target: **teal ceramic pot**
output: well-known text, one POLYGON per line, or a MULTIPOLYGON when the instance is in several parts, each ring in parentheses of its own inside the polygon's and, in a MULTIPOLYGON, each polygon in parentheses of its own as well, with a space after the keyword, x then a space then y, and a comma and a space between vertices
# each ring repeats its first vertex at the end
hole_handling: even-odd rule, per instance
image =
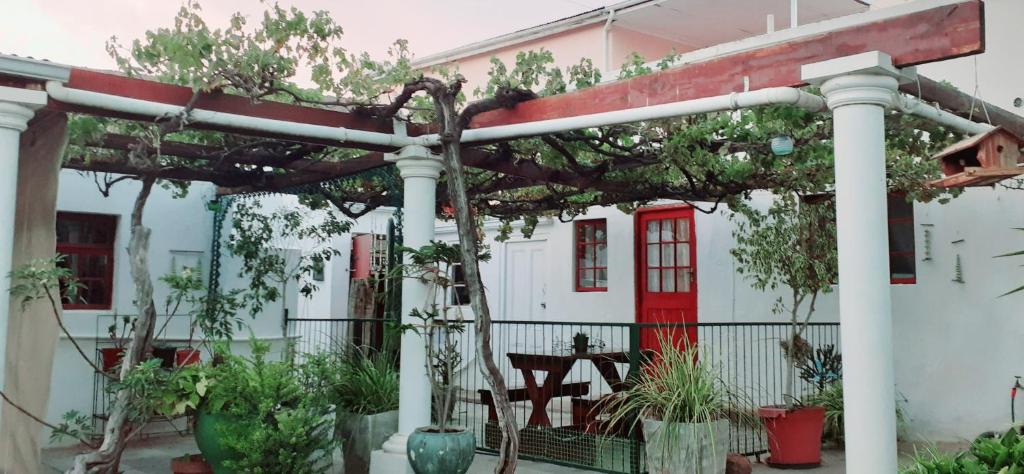
POLYGON ((474 459, 476 442, 474 432, 463 429, 459 431, 440 433, 435 431, 435 426, 426 428, 419 428, 409 436, 407 444, 407 454, 411 467, 416 474, 463 474, 467 472, 474 459))
POLYGON ((197 414, 194 432, 194 437, 198 448, 212 468, 215 474, 235 474, 224 466, 225 460, 234 459, 236 453, 221 445, 220 438, 222 430, 221 426, 237 422, 237 418, 230 415, 218 413, 212 414, 200 409, 197 414))

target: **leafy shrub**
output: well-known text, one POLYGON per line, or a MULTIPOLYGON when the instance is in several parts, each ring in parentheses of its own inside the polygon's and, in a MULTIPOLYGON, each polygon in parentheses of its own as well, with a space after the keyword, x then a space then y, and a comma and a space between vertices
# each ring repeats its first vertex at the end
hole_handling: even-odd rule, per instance
POLYGON ((982 436, 975 439, 968 451, 955 454, 940 454, 930 451, 916 457, 913 464, 900 472, 906 474, 1024 474, 1024 439, 1014 427, 1000 436, 982 436))
POLYGON ((210 369, 211 383, 204 398, 204 408, 212 413, 228 414, 236 421, 222 425, 219 441, 226 448, 241 455, 226 462, 228 467, 238 472, 255 473, 309 474, 326 472, 330 465, 327 459, 336 445, 330 402, 320 387, 306 387, 302 382, 303 367, 289 361, 268 361, 269 344, 253 341, 251 357, 242 357, 226 353, 223 347, 217 349, 224 361, 210 369))
POLYGON ((334 404, 340 412, 345 412, 369 415, 397 410, 399 402, 399 375, 391 358, 383 353, 370 352, 366 350, 355 349, 347 351, 304 355, 306 360, 302 368, 305 386, 318 386, 330 403, 334 404))

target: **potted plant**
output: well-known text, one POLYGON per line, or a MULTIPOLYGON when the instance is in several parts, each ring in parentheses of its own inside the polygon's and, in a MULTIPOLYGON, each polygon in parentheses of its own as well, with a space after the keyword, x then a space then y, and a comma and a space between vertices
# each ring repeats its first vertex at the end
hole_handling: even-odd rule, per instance
POLYGON ((738 263, 737 270, 747 275, 755 288, 766 291, 787 288, 789 298, 778 297, 772 313, 785 315, 789 321, 789 332, 779 344, 786 363, 783 404, 762 407, 758 410, 767 431, 770 454, 767 463, 774 466, 794 468, 818 466, 821 461, 821 444, 825 418, 825 408, 810 403, 812 399, 801 402, 801 394, 797 393, 797 372, 801 363, 814 354, 810 344, 802 337, 814 312, 818 294, 831 292, 838 270, 835 234, 834 208, 831 199, 813 199, 806 196, 787 194, 777 198, 766 211, 757 210, 741 203, 735 206, 736 214, 746 217, 738 220, 734 235, 738 244, 731 252, 738 263))
POLYGON ((729 451, 729 421, 756 423, 756 419, 737 406, 746 398, 718 376, 718 370, 699 356, 697 346, 680 348, 673 342, 673 338, 659 335, 659 355, 642 369, 630 388, 608 403, 608 427, 628 426, 632 429, 641 428, 645 441, 647 469, 650 474, 690 473, 697 474, 719 474, 725 472, 727 455, 729 451))
POLYGON ((573 346, 575 353, 580 354, 586 353, 588 351, 589 343, 589 336, 582 332, 577 332, 573 338, 573 346))
POLYGON ((125 343, 134 331, 135 319, 127 315, 119 316, 115 314, 113 317, 113 321, 107 329, 108 335, 114 346, 101 348, 99 350, 101 358, 101 367, 103 371, 110 372, 119 367, 125 351, 125 343))
POLYGON ((354 347, 349 349, 341 348, 336 351, 304 355, 305 361, 302 365, 303 385, 309 387, 319 384, 331 403, 337 407, 336 434, 342 444, 345 474, 369 473, 371 451, 378 449, 398 428, 399 377, 394 358, 364 347, 354 347))
MULTIPOLYGON (((476 440, 473 432, 465 428, 450 425, 450 413, 455 402, 455 388, 450 378, 455 372, 456 357, 438 355, 456 347, 454 336, 463 332, 465 328, 460 305, 449 305, 453 269, 461 260, 461 251, 458 245, 435 241, 418 249, 403 248, 403 253, 408 256, 409 262, 398 269, 407 277, 420 279, 430 287, 428 299, 422 308, 414 308, 409 314, 420 322, 399 326, 401 331, 412 330, 423 337, 427 357, 425 363, 432 388, 434 425, 418 428, 408 437, 407 452, 410 464, 415 474, 464 474, 469 468, 475 456, 476 440)), ((484 253, 477 258, 483 261, 489 259, 489 254, 484 253)))
POLYGON ((319 386, 307 387, 302 382, 302 367, 293 360, 275 361, 267 360, 270 344, 253 340, 251 344, 252 355, 247 357, 236 356, 227 351, 226 344, 218 345, 217 352, 224 357, 222 363, 207 368, 209 382, 198 408, 195 427, 196 443, 216 474, 228 474, 238 472, 322 473, 330 469, 332 453, 338 444, 334 435, 335 409, 319 386))

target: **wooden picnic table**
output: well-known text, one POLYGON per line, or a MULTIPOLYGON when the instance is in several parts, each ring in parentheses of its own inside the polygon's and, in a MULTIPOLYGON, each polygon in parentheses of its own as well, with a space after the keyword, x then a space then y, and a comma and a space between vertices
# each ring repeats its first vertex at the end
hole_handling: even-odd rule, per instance
MULTIPOLYGON (((552 426, 551 421, 546 412, 546 408, 551 399, 565 392, 564 379, 577 361, 583 360, 592 362, 614 393, 627 389, 627 385, 619 374, 617 364, 630 364, 630 353, 626 351, 603 351, 581 353, 567 352, 558 354, 512 353, 507 354, 513 368, 520 370, 523 376, 526 390, 532 405, 532 411, 527 424, 539 426, 552 426), (534 374, 535 371, 548 372, 542 384, 539 384, 534 374)), ((649 357, 648 351, 642 351, 643 357, 649 357)))

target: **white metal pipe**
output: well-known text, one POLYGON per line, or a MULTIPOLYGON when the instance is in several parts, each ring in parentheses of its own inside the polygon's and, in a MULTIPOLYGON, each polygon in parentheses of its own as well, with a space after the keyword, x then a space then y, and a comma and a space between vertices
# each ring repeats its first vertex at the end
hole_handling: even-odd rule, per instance
MULTIPOLYGON (((793 88, 777 87, 658 105, 579 116, 467 130, 462 134, 462 142, 467 143, 535 136, 581 129, 652 120, 776 104, 786 104, 798 106, 813 111, 822 111, 826 109, 824 98, 793 88)), ((430 146, 439 143, 439 136, 434 134, 416 137, 424 145, 430 146)))
POLYGON ((973 135, 986 133, 994 128, 992 125, 973 121, 942 110, 932 105, 925 103, 918 99, 907 95, 897 95, 896 104, 897 109, 905 113, 917 115, 966 133, 973 135))
POLYGON ((609 9, 608 17, 603 27, 603 40, 604 66, 603 71, 607 72, 611 70, 611 45, 610 30, 616 14, 616 9, 609 9))
MULTIPOLYGON (((201 109, 193 109, 189 116, 191 122, 299 137, 323 139, 344 143, 348 142, 399 147, 415 144, 413 139, 393 134, 355 130, 338 127, 305 124, 273 119, 260 118, 201 109)), ((181 112, 185 107, 65 87, 59 81, 47 81, 46 90, 50 97, 61 102, 156 118, 172 116, 181 112)))
POLYGON ((799 6, 799 0, 790 0, 790 28, 796 28, 799 24, 798 14, 799 6))

